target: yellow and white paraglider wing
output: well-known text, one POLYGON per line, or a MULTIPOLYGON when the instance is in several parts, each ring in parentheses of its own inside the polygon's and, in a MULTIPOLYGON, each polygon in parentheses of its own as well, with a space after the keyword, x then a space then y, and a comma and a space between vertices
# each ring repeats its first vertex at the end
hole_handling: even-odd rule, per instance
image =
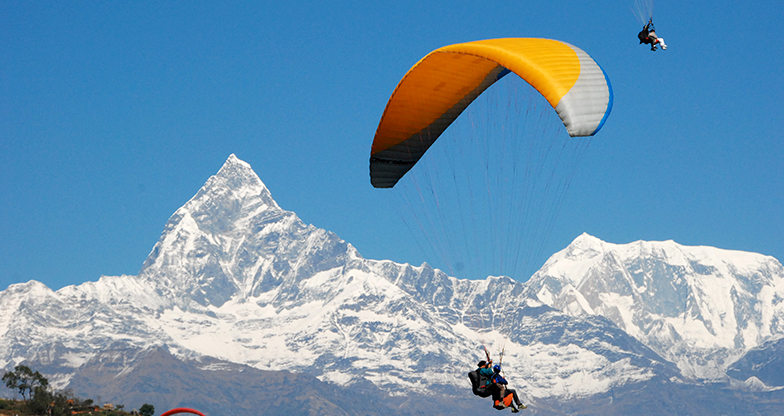
POLYGON ((485 40, 445 46, 430 53, 413 66, 400 82, 390 98, 377 129, 371 151, 370 166, 371 184, 378 188, 390 188, 411 169, 446 128, 487 88, 511 71, 517 74, 543 95, 557 112, 571 136, 590 136, 599 131, 612 109, 612 90, 606 74, 587 53, 576 47, 560 41, 532 38, 506 38, 485 40))

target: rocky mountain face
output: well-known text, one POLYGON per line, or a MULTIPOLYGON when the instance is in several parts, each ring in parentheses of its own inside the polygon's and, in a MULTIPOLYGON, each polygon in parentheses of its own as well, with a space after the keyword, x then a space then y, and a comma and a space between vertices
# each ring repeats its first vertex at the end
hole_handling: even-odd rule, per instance
POLYGON ((784 389, 784 351, 784 339, 780 338, 770 340, 750 350, 740 359, 729 366, 726 373, 737 380, 746 380, 748 385, 759 386, 776 386, 780 389, 784 389))
MULTIPOLYGON (((128 409, 139 409, 143 403, 154 403, 158 414, 164 410, 179 407, 196 408, 208 415, 280 415, 303 414, 333 415, 392 414, 387 408, 376 411, 367 407, 362 396, 381 397, 381 392, 370 383, 345 389, 320 381, 313 376, 282 371, 264 371, 245 366, 204 357, 197 359, 179 359, 160 346, 140 351, 127 351, 115 350, 98 354, 85 364, 69 383, 69 388, 79 391, 89 391, 95 396, 119 401, 128 409), (128 352, 135 355, 132 371, 127 371, 128 364, 124 359, 128 352), (176 376, 177 382, 171 383, 176 376)), ((396 409, 398 414, 406 414, 406 408, 401 406, 396 409)))
MULTIPOLYGON (((102 385, 116 381, 118 395, 140 388, 139 371, 169 353, 188 368, 167 373, 176 379, 217 376, 204 362, 281 374, 308 376, 313 388, 371 386, 376 399, 460 397, 470 388, 466 374, 483 355, 483 344, 495 355, 503 349, 506 372, 511 383, 544 414, 561 414, 552 401, 583 400, 635 389, 631 386, 691 383, 693 377, 717 377, 745 351, 781 334, 779 305, 784 273, 775 259, 754 254, 680 246, 672 242, 613 245, 585 235, 557 254, 527 283, 498 276, 476 281, 456 279, 430 267, 366 259, 335 234, 303 223, 294 213, 281 209, 249 165, 232 155, 196 195, 173 214, 137 276, 111 276, 54 291, 35 281, 13 285, 0 293, 0 369, 24 362, 36 366, 56 387, 95 388, 87 379, 103 377, 102 385)), ((338 396, 323 393, 324 400, 335 404, 338 396)), ((339 404, 340 412, 363 412, 339 404)))

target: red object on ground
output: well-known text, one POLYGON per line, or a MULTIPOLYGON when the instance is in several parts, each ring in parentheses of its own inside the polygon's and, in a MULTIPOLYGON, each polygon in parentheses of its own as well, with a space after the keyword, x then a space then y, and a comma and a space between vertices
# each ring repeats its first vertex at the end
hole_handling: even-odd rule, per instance
POLYGON ((200 416, 205 416, 204 414, 194 409, 186 408, 176 408, 168 411, 160 415, 161 416, 168 416, 180 413, 191 413, 200 416))

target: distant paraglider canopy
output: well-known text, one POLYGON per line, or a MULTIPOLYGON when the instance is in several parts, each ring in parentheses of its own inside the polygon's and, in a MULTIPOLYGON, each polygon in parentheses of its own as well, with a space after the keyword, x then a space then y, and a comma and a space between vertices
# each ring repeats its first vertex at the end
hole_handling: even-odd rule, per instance
POLYGON ((168 416, 177 414, 186 413, 194 414, 200 416, 205 416, 204 414, 194 409, 188 408, 176 408, 168 411, 160 415, 161 416, 168 416))
POLYGON ((654 0, 634 0, 632 11, 640 24, 644 25, 651 20, 653 16, 654 4, 654 0))

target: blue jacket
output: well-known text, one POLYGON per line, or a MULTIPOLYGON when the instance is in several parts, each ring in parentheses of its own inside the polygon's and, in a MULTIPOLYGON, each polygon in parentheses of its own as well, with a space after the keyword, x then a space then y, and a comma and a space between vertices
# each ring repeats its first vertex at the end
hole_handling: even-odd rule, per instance
POLYGON ((499 374, 494 374, 494 375, 491 379, 491 381, 496 383, 499 384, 506 385, 509 383, 499 374))

